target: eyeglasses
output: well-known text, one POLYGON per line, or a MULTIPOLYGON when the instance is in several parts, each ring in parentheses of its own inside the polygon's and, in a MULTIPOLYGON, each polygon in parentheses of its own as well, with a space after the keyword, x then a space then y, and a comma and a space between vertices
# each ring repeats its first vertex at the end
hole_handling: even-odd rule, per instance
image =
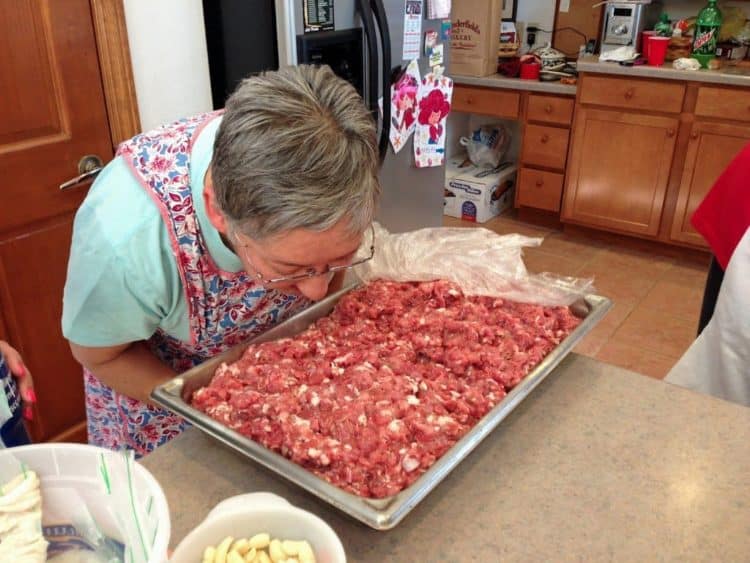
MULTIPOLYGON (((326 266, 323 271, 319 271, 311 266, 306 272, 287 276, 274 277, 269 279, 264 277, 257 269, 245 252, 245 258, 250 265, 256 272, 255 277, 261 284, 266 285, 284 283, 297 282, 316 277, 334 274, 341 271, 345 271, 369 261, 374 257, 375 251, 375 233, 374 226, 370 225, 371 242, 369 250, 369 256, 346 265, 334 266, 326 266)), ((247 244, 240 244, 241 247, 246 250, 247 244)))

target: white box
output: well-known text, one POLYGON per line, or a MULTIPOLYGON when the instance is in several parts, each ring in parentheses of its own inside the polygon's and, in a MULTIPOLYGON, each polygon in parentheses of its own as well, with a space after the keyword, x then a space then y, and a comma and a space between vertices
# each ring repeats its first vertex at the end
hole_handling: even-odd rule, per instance
POLYGON ((446 164, 446 183, 444 189, 444 214, 465 220, 483 223, 512 206, 517 165, 508 165, 500 170, 494 169, 485 169, 474 166, 465 155, 449 159, 446 164))

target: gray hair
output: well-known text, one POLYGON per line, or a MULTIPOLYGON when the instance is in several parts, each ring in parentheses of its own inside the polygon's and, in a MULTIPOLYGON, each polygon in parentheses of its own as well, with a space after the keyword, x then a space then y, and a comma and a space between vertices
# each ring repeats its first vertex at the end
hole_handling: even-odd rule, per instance
POLYGON ((303 65, 266 73, 243 80, 227 101, 226 110, 215 140, 211 170, 214 189, 218 205, 233 227, 254 238, 263 238, 297 228, 323 231, 346 219, 351 232, 362 233, 372 221, 380 189, 378 178, 378 154, 375 122, 354 87, 334 74, 328 66, 316 67, 303 65))

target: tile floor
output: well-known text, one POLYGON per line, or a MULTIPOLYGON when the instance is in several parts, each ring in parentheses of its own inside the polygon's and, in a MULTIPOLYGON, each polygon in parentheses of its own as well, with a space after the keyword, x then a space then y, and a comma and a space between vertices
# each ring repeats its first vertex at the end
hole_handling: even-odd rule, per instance
POLYGON ((566 233, 522 222, 511 211, 481 225, 445 217, 444 225, 465 227, 482 226, 502 234, 515 233, 544 238, 542 246, 524 250, 524 261, 531 272, 545 271, 580 277, 593 277, 597 293, 613 299, 614 306, 603 320, 576 348, 576 352, 656 378, 663 378, 694 339, 696 330, 709 261, 708 255, 687 256, 664 249, 656 250, 640 241, 586 233, 566 233))

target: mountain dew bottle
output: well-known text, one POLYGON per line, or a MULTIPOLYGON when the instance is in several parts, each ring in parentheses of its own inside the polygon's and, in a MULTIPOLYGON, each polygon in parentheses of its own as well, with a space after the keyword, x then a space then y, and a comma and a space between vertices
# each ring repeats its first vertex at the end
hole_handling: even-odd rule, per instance
POLYGON ((709 0, 708 5, 701 10, 697 18, 695 32, 693 42, 693 50, 692 57, 699 61, 703 68, 707 68, 709 61, 715 57, 718 36, 722 21, 722 16, 721 12, 717 6, 717 0, 709 0))

